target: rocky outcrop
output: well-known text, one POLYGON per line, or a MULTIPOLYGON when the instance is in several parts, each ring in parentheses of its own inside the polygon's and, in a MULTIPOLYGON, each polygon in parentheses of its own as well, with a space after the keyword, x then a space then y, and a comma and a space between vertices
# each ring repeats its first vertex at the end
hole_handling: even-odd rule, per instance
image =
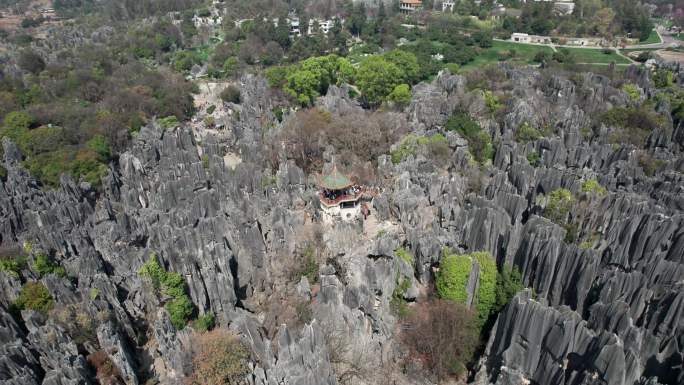
MULTIPOLYGON (((520 270, 526 288, 500 314, 473 379, 478 384, 678 384, 684 381, 681 365, 684 329, 684 199, 681 124, 652 136, 642 148, 612 145, 606 140, 612 128, 597 124, 593 116, 607 109, 632 103, 609 77, 588 74, 570 78, 529 69, 500 68, 510 101, 496 118, 485 110, 484 93, 468 89, 465 77, 442 72, 432 83, 414 86, 412 103, 404 111, 387 114, 419 135, 441 133, 447 139, 440 162, 423 148, 395 164, 385 155, 376 161, 381 194, 373 200, 373 224, 356 221, 326 225, 319 219, 315 190, 306 174, 289 160, 274 167, 261 150, 280 128, 266 82, 254 75, 240 78, 244 102, 225 106, 224 131, 196 133, 187 127, 165 130, 153 123, 141 130, 128 150, 113 163, 100 192, 64 176, 58 189, 46 190, 21 167, 22 154, 8 139, 3 142, 7 178, 0 183, 0 226, 3 244, 22 245, 30 261, 43 252, 67 270, 66 279, 50 273, 42 278, 29 264, 16 276, 0 272, 0 379, 12 384, 95 383, 94 371, 85 360, 88 355, 102 350, 128 384, 144 383, 153 378, 165 384, 180 384, 191 373, 193 329, 175 329, 164 306, 169 299, 157 293, 137 271, 154 255, 165 270, 181 274, 197 314, 213 313, 220 327, 231 328, 251 351, 249 384, 335 384, 341 379, 411 381, 394 365, 406 355, 396 337, 399 323, 389 304, 395 295, 410 301, 423 301, 445 246, 456 253, 489 250, 499 265, 512 264, 520 270), (486 166, 474 164, 466 138, 443 129, 448 118, 457 108, 473 112, 496 144, 496 156, 486 166), (24 310, 20 315, 8 312, 24 281, 40 280, 52 295, 56 308, 46 316, 24 310), (565 223, 544 218, 547 194, 559 188, 569 189, 578 200, 565 223), (314 245, 319 252, 319 269, 305 279, 297 268, 306 249, 314 245), (523 123, 546 127, 543 138, 517 143, 514 134, 523 123), (608 189, 605 195, 582 192, 582 181, 595 178, 608 189), (652 173, 643 171, 644 153, 660 162, 652 173), (242 160, 228 166, 223 158, 229 152, 242 160), (410 251, 412 259, 397 256, 400 245, 410 251), (87 328, 73 330, 76 314, 87 328)), ((363 113, 344 87, 333 87, 317 106, 339 115, 363 113)), ((625 76, 648 94, 655 92, 646 73, 630 68, 625 76)), ((478 286, 476 270, 468 283, 469 299, 473 299, 478 286)))

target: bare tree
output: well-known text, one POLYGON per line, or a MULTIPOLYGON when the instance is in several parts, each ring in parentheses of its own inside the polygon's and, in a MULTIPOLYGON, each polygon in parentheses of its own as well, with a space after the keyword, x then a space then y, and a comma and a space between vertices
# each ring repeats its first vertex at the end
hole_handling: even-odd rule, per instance
POLYGON ((323 335, 328 351, 328 357, 334 371, 337 379, 340 384, 350 384, 355 379, 366 381, 372 376, 373 372, 372 370, 374 359, 368 352, 366 346, 359 346, 358 341, 351 338, 343 329, 330 324, 327 324, 322 326, 323 335))
POLYGON ((425 368, 437 377, 438 383, 451 376, 459 376, 465 373, 465 366, 472 357, 478 343, 478 335, 474 316, 466 307, 460 304, 444 300, 434 300, 418 305, 403 326, 402 339, 406 346, 411 349, 414 357, 422 362, 425 368))

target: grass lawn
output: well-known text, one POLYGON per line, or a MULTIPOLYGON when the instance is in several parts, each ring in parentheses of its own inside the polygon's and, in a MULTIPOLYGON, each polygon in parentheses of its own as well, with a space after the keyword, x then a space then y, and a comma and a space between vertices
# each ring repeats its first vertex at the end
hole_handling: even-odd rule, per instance
POLYGON ((643 41, 641 41, 637 44, 653 44, 660 43, 662 42, 654 28, 651 32, 647 39, 643 41))
POLYGON ((575 59, 575 62, 580 63, 594 63, 598 64, 615 62, 617 64, 628 64, 631 62, 613 51, 607 54, 601 49, 575 48, 566 48, 571 52, 575 59))
POLYGON ((505 61, 523 64, 529 64, 533 63, 533 59, 537 52, 541 51, 545 51, 551 54, 552 52, 551 48, 546 46, 508 42, 494 41, 492 47, 486 49, 480 52, 473 61, 461 67, 465 70, 479 68, 488 64, 496 63, 505 61), (504 60, 500 60, 512 51, 516 52, 513 56, 504 60))

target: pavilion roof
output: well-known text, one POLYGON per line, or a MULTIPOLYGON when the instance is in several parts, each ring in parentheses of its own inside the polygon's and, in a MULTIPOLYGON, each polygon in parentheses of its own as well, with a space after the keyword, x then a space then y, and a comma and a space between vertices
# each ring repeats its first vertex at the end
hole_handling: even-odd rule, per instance
POLYGON ((353 185, 353 182, 346 176, 338 171, 336 166, 333 166, 331 173, 319 177, 318 183, 320 187, 329 190, 341 190, 349 187, 353 185))

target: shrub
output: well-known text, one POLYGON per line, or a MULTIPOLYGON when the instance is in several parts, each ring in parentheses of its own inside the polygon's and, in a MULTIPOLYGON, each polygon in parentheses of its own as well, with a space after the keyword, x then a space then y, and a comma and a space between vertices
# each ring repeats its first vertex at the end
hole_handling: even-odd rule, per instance
POLYGON ((446 255, 441 258, 439 271, 436 276, 436 286, 437 292, 441 298, 462 303, 466 303, 468 296, 466 287, 472 266, 472 258, 468 255, 446 255))
POLYGON ((531 152, 527 155, 527 159, 530 165, 536 168, 537 167, 539 166, 541 162, 541 158, 538 152, 534 151, 532 152, 531 152))
POLYGON ((484 100, 489 112, 494 113, 501 109, 503 106, 500 101, 498 96, 494 95, 491 91, 485 90, 483 93, 484 100))
POLYGON ((568 244, 572 244, 576 242, 578 237, 579 229, 577 224, 573 223, 568 223, 563 226, 566 232, 565 233, 564 242, 568 244))
POLYGON ((87 356, 87 362, 96 370, 96 378, 101 385, 111 385, 123 383, 120 371, 114 364, 108 355, 105 350, 99 350, 87 356))
POLYGON ((461 66, 459 64, 455 63, 446 63, 444 66, 444 68, 448 70, 451 74, 458 74, 460 70, 461 66))
POLYGON ((559 224, 564 223, 575 202, 575 198, 569 190, 560 187, 559 189, 555 190, 549 194, 547 204, 544 210, 544 215, 551 220, 559 224))
POLYGON ((4 272, 9 275, 15 278, 19 278, 21 270, 25 267, 26 261, 25 257, 19 255, 13 256, 0 255, 0 271, 4 272))
POLYGON ((552 59, 560 63, 574 63, 575 59, 575 58, 571 51, 566 48, 561 48, 552 54, 552 59))
POLYGON ((247 350, 235 335, 225 329, 217 329, 197 336, 193 342, 193 373, 189 383, 193 385, 233 385, 242 384, 245 376, 250 372, 247 363, 249 355, 247 350))
POLYGON ((309 301, 300 301, 295 305, 295 309, 298 323, 301 325, 310 323, 313 319, 313 312, 310 305, 309 301))
POLYGON ((641 52, 640 52, 635 60, 638 62, 644 63, 645 62, 652 58, 653 54, 649 51, 643 51, 641 52))
POLYGON ((631 100, 635 102, 639 101, 641 94, 639 88, 634 84, 630 83, 626 83, 622 86, 622 90, 627 94, 630 99, 631 100))
POLYGON ((52 297, 47 288, 40 282, 31 281, 23 284, 21 291, 14 304, 19 310, 28 309, 40 312, 46 315, 54 306, 54 302, 52 297))
POLYGON ((170 129, 178 126, 179 122, 176 116, 173 115, 162 118, 158 120, 158 122, 161 127, 165 129, 170 129))
POLYGON ((183 51, 179 51, 176 55, 173 61, 173 66, 176 71, 181 72, 185 72, 190 70, 195 64, 199 64, 201 61, 197 54, 193 52, 183 51))
POLYGON ((540 63, 544 63, 548 62, 551 58, 551 54, 549 52, 545 51, 538 51, 535 55, 533 59, 533 61, 540 63))
POLYGON ((607 189, 603 186, 595 179, 588 179, 582 183, 581 187, 581 191, 585 193, 598 195, 601 196, 605 195, 607 193, 607 189))
POLYGON ((496 300, 494 308, 494 312, 499 312, 515 295, 518 292, 523 288, 521 275, 519 270, 516 266, 505 265, 501 271, 497 276, 496 283, 496 300))
POLYGON ((228 102, 236 104, 240 104, 241 102, 241 93, 240 91, 237 87, 230 85, 224 89, 220 94, 220 97, 224 102, 228 102))
POLYGON ((654 85, 658 88, 666 88, 672 85, 674 80, 674 76, 672 72, 664 69, 659 69, 661 70, 657 70, 653 76, 654 85))
POLYGON ((663 117, 653 111, 643 106, 638 108, 631 107, 621 108, 614 108, 604 113, 601 117, 601 121, 609 127, 619 128, 609 136, 610 143, 629 143, 635 145, 642 145, 650 131, 659 127, 665 122, 663 117))
POLYGON ((479 282, 479 287, 477 295, 477 305, 478 325, 482 328, 495 309, 496 301, 497 272, 496 263, 489 252, 476 252, 471 254, 478 262, 480 267, 479 282))
POLYGON ((177 330, 183 329, 192 315, 194 308, 193 304, 188 296, 184 294, 184 295, 174 298, 166 304, 166 308, 169 313, 171 322, 177 330))
POLYGON ((41 126, 41 127, 26 131, 16 139, 16 141, 20 148, 28 155, 33 155, 53 151, 61 146, 64 142, 64 130, 60 127, 41 126))
POLYGON ((298 276, 302 276, 306 277, 309 283, 313 284, 318 282, 318 277, 319 265, 316 259, 316 251, 312 246, 308 246, 304 251, 301 256, 301 262, 302 260, 301 269, 298 276))
POLYGON ((60 277, 66 277, 66 272, 64 267, 58 266, 54 264, 50 260, 46 255, 41 254, 36 256, 35 261, 33 265, 33 269, 42 277, 49 274, 54 274, 60 277))
POLYGON ((666 162, 659 159, 655 159, 650 155, 646 153, 641 153, 638 158, 638 162, 640 166, 643 170, 645 174, 650 177, 654 176, 658 168, 659 168, 666 162))
POLYGON ((469 145, 469 150, 477 162, 483 163, 494 157, 494 148, 491 142, 490 136, 481 128, 479 124, 475 121, 467 114, 463 112, 456 112, 448 119, 446 126, 447 130, 456 131, 468 141, 469 145))
POLYGON ((153 254, 145 264, 139 269, 138 274, 143 277, 149 278, 151 281, 155 289, 159 289, 161 286, 161 282, 166 272, 160 265, 157 260, 155 255, 153 254))
POLYGON ((150 279, 155 290, 160 291, 165 295, 172 298, 165 306, 169 313, 172 324, 178 329, 182 329, 191 317, 194 310, 194 305, 187 294, 185 283, 182 277, 179 273, 165 271, 159 264, 154 253, 148 261, 142 266, 138 272, 140 276, 150 279))
POLYGON ((469 115, 463 112, 456 112, 448 120, 446 125, 446 129, 451 131, 455 131, 467 139, 475 135, 482 130, 480 126, 475 120, 471 119, 469 115))
POLYGON ((590 240, 586 240, 588 241, 584 241, 579 244, 579 248, 584 250, 591 249, 593 246, 594 242, 590 240))
POLYGON ((404 297, 406 293, 410 286, 410 281, 407 279, 397 274, 396 284, 395 288, 392 294, 390 301, 390 309, 396 316, 400 318, 406 318, 409 314, 409 308, 404 297))
POLYGON ((230 77, 234 76, 239 68, 239 60, 235 57, 229 57, 224 62, 222 67, 224 74, 225 77, 230 77))
POLYGON ((492 144, 490 135, 486 131, 481 131, 470 140, 469 141, 470 151, 476 161, 481 164, 485 163, 489 160, 493 159, 495 154, 495 150, 493 144, 492 144))
POLYGON ((402 140, 398 148, 390 153, 393 164, 397 164, 406 158, 411 155, 415 155, 420 147, 426 147, 430 151, 431 155, 439 156, 444 155, 445 150, 448 154, 448 141, 444 135, 438 133, 427 137, 421 137, 411 134, 405 136, 402 140))
POLYGON ((110 158, 111 154, 111 150, 109 145, 106 140, 102 135, 95 135, 88 141, 86 143, 87 148, 97 153, 102 160, 106 160, 110 158))
POLYGON ((442 383, 448 376, 460 376, 465 373, 466 365, 471 359, 478 344, 478 329, 471 312, 462 305, 448 301, 440 300, 434 300, 417 306, 405 323, 411 326, 402 330, 401 338, 407 347, 413 351, 412 357, 419 357, 423 364, 433 375, 437 376, 437 383, 442 383))
POLYGON ((36 53, 30 50, 24 50, 19 54, 18 63, 19 67, 23 70, 35 74, 42 72, 46 68, 46 64, 42 57, 36 53))
POLYGON ((541 132, 537 129, 533 127, 526 122, 522 123, 517 129, 515 133, 515 140, 519 142, 523 142, 525 143, 536 140, 542 137, 541 132))
POLYGON ((395 250, 395 255, 405 261, 409 266, 413 266, 414 258, 410 251, 409 251, 404 247, 402 246, 395 250))
POLYGON ((401 84, 397 86, 393 90, 388 97, 390 101, 401 107, 405 106, 409 104, 411 100, 411 93, 410 88, 408 84, 401 84))
POLYGON ((14 111, 7 114, 4 119, 4 127, 2 127, 2 131, 0 132, 0 136, 6 136, 10 137, 13 141, 18 141, 23 134, 27 131, 34 121, 33 117, 24 112, 14 111))

